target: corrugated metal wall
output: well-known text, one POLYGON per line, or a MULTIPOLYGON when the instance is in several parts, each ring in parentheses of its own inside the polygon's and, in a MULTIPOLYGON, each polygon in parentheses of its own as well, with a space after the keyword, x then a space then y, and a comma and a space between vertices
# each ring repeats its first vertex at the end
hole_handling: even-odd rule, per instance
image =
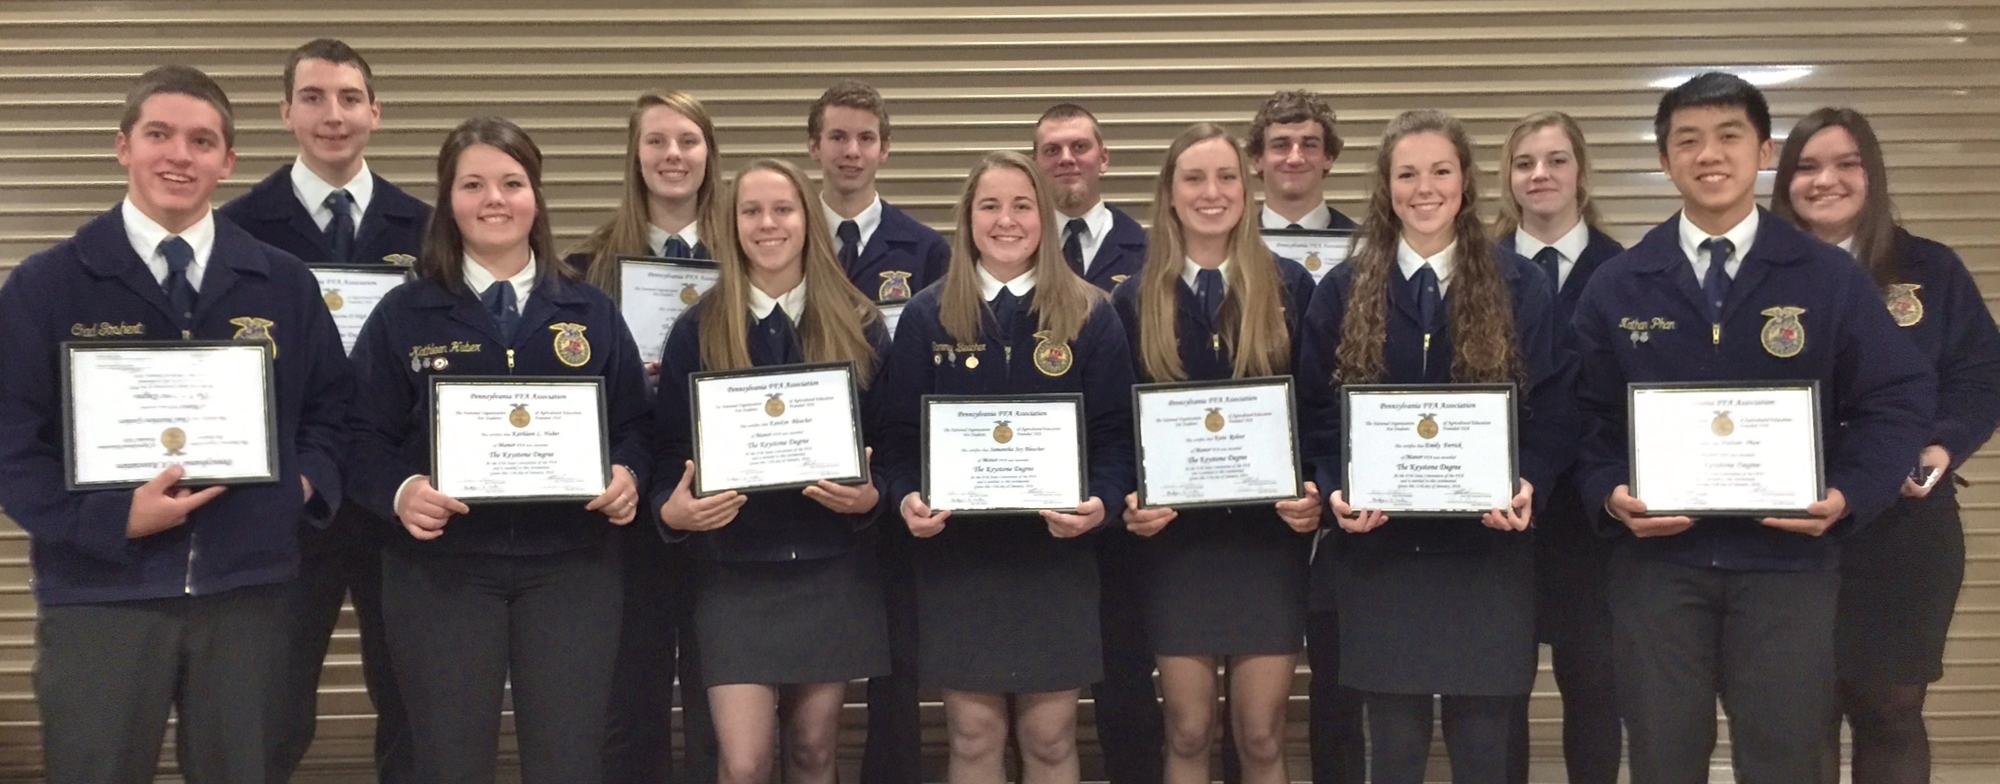
MULTIPOLYGON (((1147 219, 1152 176, 1167 141, 1183 125, 1205 119, 1241 127, 1270 90, 1305 86, 1331 95, 1348 145, 1330 183, 1343 210, 1360 214, 1362 175, 1386 119, 1409 107, 1441 107, 1468 121, 1489 173, 1511 122, 1534 109, 1559 108, 1579 117, 1594 145, 1597 196, 1615 236, 1629 242, 1675 207, 1674 192, 1657 169, 1649 119, 1661 88, 1709 66, 1732 67, 1765 82, 1780 131, 1820 104, 1850 104, 1871 114, 1887 152, 1895 195, 1909 227, 1958 248, 1990 296, 2000 289, 2000 9, 1991 0, 1755 2, 1707 0, 1403 0, 1399 2, 1042 4, 996 7, 963 2, 759 2, 736 7, 713 3, 350 0, 340 4, 198 0, 60 2, 9 0, 0 6, 0 271, 63 236, 122 196, 124 175, 110 154, 120 100, 130 78, 156 63, 182 62, 208 69, 231 94, 239 115, 239 173, 217 197, 225 200, 295 153, 278 119, 279 69, 287 49, 319 34, 343 37, 371 58, 385 110, 369 159, 375 169, 422 196, 442 132, 470 114, 504 114, 526 125, 548 154, 549 201, 561 240, 575 240, 614 206, 625 109, 639 90, 672 86, 696 93, 716 116, 726 167, 765 154, 803 160, 803 118, 808 103, 838 75, 870 80, 888 96, 894 116, 894 153, 881 178, 885 195, 942 228, 964 171, 983 150, 1026 147, 1039 112, 1056 101, 1078 100, 1099 113, 1114 156, 1106 196, 1147 219)), ((1967 464, 1968 583, 1950 645, 1946 679, 1934 689, 1928 712, 1940 760, 2000 760, 2000 466, 1989 451, 1967 464)), ((39 764, 35 710, 30 692, 34 619, 24 537, 9 525, 0 537, 0 775, 33 775, 39 764)), ((350 624, 342 629, 326 679, 321 741, 309 765, 330 770, 365 760, 368 722, 350 624)), ((1544 677, 1535 705, 1537 756, 1555 755, 1553 685, 1544 677)), ((1303 755, 1303 702, 1292 732, 1303 755)))

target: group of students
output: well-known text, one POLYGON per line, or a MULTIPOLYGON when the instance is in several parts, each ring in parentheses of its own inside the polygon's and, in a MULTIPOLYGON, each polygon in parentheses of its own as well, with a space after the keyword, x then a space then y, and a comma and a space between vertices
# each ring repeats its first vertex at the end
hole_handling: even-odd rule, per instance
POLYGON ((2000 421, 2000 334, 1957 256, 1896 226, 1879 142, 1858 112, 1814 111, 1785 140, 1770 210, 1757 206, 1756 177, 1776 153, 1764 97, 1734 75, 1705 73, 1665 93, 1654 120, 1661 161, 1683 208, 1627 250, 1598 230, 1583 132, 1558 111, 1527 116, 1505 142, 1497 226, 1478 216, 1478 165, 1462 124, 1442 111, 1405 111, 1384 130, 1359 225, 1326 205, 1323 180, 1342 147, 1329 106, 1306 91, 1273 94, 1241 140, 1209 122, 1182 131, 1163 156, 1149 230, 1101 199, 1110 154, 1089 111, 1063 103, 1038 120, 1032 154, 986 153, 967 175, 949 242, 880 199, 874 177, 890 151, 890 118, 872 87, 841 81, 811 107, 806 130, 820 185, 786 160, 756 159, 724 181, 712 118, 684 92, 647 92, 631 110, 622 202, 611 219, 565 255, 551 235, 540 150, 520 127, 500 118, 467 119, 447 136, 437 156, 437 212, 368 170, 363 153, 381 112, 366 61, 326 38, 298 48, 287 63, 282 118, 300 142, 300 158, 217 211, 208 200, 235 166, 231 104, 201 71, 168 65, 142 76, 128 97, 115 148, 130 182, 124 202, 20 266, 0 289, 0 503, 30 533, 40 616, 35 680, 50 782, 150 781, 171 706, 180 765, 191 783, 288 781, 312 739, 317 674, 344 594, 354 596, 382 781, 491 782, 508 685, 525 782, 657 782, 667 775, 673 682, 681 681, 693 780, 833 782, 844 683, 870 678, 863 782, 919 781, 918 687, 943 691, 951 782, 1002 782, 1011 738, 1024 782, 1076 782, 1078 701, 1087 685, 1113 782, 1206 782, 1218 744, 1231 782, 1287 782, 1285 727, 1296 654, 1310 658, 1313 781, 1422 782, 1439 707, 1455 782, 1525 782, 1527 707, 1539 640, 1553 645, 1570 781, 1615 782, 1627 733, 1632 782, 1705 782, 1722 698, 1742 782, 1836 782, 1841 716, 1852 722, 1855 782, 1925 781, 1924 685, 1936 679, 1965 556, 1952 482, 1911 481, 1912 468, 1955 470, 2000 421), (64 490, 60 345, 106 332, 152 340, 260 338, 274 346, 281 481, 229 489, 184 487, 179 467, 130 492, 64 490), (1629 382, 1817 380, 1828 494, 1800 519, 1654 518, 1631 492, 1625 399, 1629 382), (1419 519, 1352 507, 1342 495, 1341 385, 1514 383, 1518 387, 1520 489, 1510 505, 1475 520, 1419 519), (430 377, 457 374, 602 377, 613 480, 591 503, 463 504, 430 484, 430 377), (843 360, 857 369, 871 472, 861 484, 694 495, 690 373, 843 360), (1138 505, 1130 404, 1133 383, 1289 376, 1297 388, 1304 492, 1280 503, 1179 510, 1138 505), (964 522, 922 496, 922 395, 1083 393, 1089 498, 1077 507, 964 522), (657 366, 645 365, 618 309, 618 257, 712 257, 719 279, 672 327, 657 366), (408 263, 413 278, 376 306, 349 357, 304 262, 408 263), (1261 230, 1352 229, 1355 251, 1321 279, 1265 249, 1261 230), (906 300, 893 340, 875 303, 906 300))

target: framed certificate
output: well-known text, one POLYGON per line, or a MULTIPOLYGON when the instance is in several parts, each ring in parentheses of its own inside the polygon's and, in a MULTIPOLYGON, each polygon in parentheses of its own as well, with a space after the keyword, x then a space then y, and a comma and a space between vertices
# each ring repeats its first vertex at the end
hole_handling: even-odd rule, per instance
POLYGON ((1007 396, 964 396, 930 395, 923 396, 923 496, 932 510, 950 510, 955 516, 984 513, 1020 513, 1051 509, 1068 512, 1088 498, 1083 396, 1078 393, 1007 396))
POLYGON ((273 372, 269 345, 261 341, 74 341, 61 344, 66 488, 73 491, 130 489, 151 480, 172 464, 185 467, 183 485, 198 486, 267 483, 278 479, 279 463, 273 372))
POLYGON ((1825 486, 1819 411, 1819 389, 1817 381, 1731 383, 1637 383, 1628 385, 1628 418, 1632 494, 1647 504, 1649 516, 1804 517, 1806 507, 1824 498, 1825 486))
POLYGON ((1445 385, 1349 385, 1342 387, 1343 469, 1346 501, 1355 509, 1377 509, 1388 513, 1432 517, 1478 517, 1488 510, 1509 508, 1519 486, 1515 387, 1511 384, 1449 384, 1445 385))
POLYGON ((360 331, 377 304, 391 291, 410 279, 408 268, 382 264, 346 265, 317 264, 308 266, 317 279, 322 297, 333 319, 346 351, 351 354, 360 331))
POLYGON ((889 337, 893 340, 900 318, 908 300, 898 300, 896 301, 880 301, 876 303, 888 331, 889 337))
POLYGON ((1140 384, 1133 387, 1134 430, 1138 447, 1139 502, 1142 507, 1188 508, 1245 504, 1298 498, 1301 492, 1291 377, 1287 376, 1202 382, 1140 384))
POLYGON ((695 495, 705 496, 729 490, 745 491, 802 488, 823 480, 852 485, 868 480, 861 430, 857 386, 853 362, 835 362, 694 373, 689 376, 691 417, 694 424, 695 495))
POLYGON ((588 501, 603 493, 611 481, 603 378, 568 376, 431 376, 432 443, 432 482, 439 492, 465 502, 588 501))
POLYGON ((1352 235, 1348 230, 1265 229, 1261 233, 1267 248, 1276 255, 1295 260, 1307 269, 1316 283, 1330 270, 1347 259, 1351 249, 1352 235))
POLYGON ((719 271, 715 261, 622 256, 617 259, 620 266, 620 309, 644 361, 649 363, 661 361, 667 335, 675 320, 698 300, 718 280, 719 271))

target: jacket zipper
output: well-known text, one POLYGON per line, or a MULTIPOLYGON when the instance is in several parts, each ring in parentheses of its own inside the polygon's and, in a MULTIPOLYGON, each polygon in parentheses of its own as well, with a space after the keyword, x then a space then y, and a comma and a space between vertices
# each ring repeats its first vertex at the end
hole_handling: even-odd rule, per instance
POLYGON ((1428 371, 1428 360, 1432 337, 1432 333, 1426 332, 1423 337, 1422 346, 1422 356, 1421 371, 1423 375, 1427 377, 1428 371))
POLYGON ((511 348, 506 350, 507 364, 510 376, 512 374, 515 368, 515 350, 511 348))
POLYGON ((189 549, 187 567, 184 586, 184 594, 191 596, 195 594, 195 588, 193 583, 196 553, 196 546, 197 534, 191 530, 189 534, 189 549))

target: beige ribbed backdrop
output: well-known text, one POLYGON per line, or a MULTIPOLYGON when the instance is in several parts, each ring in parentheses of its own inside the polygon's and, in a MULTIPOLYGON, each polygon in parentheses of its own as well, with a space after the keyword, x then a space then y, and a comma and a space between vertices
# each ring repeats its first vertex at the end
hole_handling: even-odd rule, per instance
MULTIPOLYGON (((125 177, 110 153, 122 95, 132 77, 157 63, 190 63, 214 74, 234 99, 238 117, 239 171, 216 198, 225 200, 295 154, 278 117, 281 60, 290 48, 316 35, 342 36, 371 59, 384 109, 369 159, 375 170, 429 199, 435 151, 445 131, 468 115, 504 114, 527 128, 547 153, 547 199, 564 245, 604 218, 615 204, 627 106, 640 90, 670 86, 693 91, 714 113, 726 168, 760 155, 803 160, 805 107, 837 76, 861 77, 883 90, 894 116, 893 152, 880 181, 885 196, 941 229, 968 165, 990 148, 1027 148, 1034 119, 1051 103, 1076 100, 1098 113, 1113 154, 1106 195, 1144 221, 1165 142, 1189 122, 1216 121, 1241 129, 1269 91, 1307 86, 1331 97, 1347 147, 1330 180, 1332 197, 1350 214, 1362 215, 1363 178, 1385 121, 1404 108, 1439 107, 1465 120, 1478 146, 1489 201, 1499 146, 1515 119, 1537 109, 1562 109, 1579 118, 1593 146, 1595 194, 1614 236, 1629 243, 1675 208, 1674 192, 1657 167, 1649 120, 1661 90, 1706 67, 1730 67, 1766 86, 1780 136, 1799 115, 1824 104, 1850 105, 1871 114, 1886 151, 1894 196, 1909 228, 1957 248, 1990 297, 2000 292, 2000 6, 1989 0, 1927 2, 1648 0, 1401 0, 1396 2, 1051 4, 1000 6, 963 2, 647 2, 155 0, 74 2, 0 1, 0 272, 119 200, 125 177)), ((1971 563, 1942 681, 1927 711, 1940 760, 2000 760, 2000 467, 1988 451, 1965 466, 1975 486, 1963 494, 1971 563)), ((0 535, 0 777, 34 777, 39 769, 37 714, 31 691, 35 621, 25 537, 9 523, 0 535)), ((342 620, 322 686, 320 738, 310 770, 360 769, 371 723, 351 617, 342 620)), ((1554 688, 1545 673, 1533 702, 1535 754, 1549 760, 1558 750, 1554 688)), ((1304 672, 1294 692, 1293 755, 1304 757, 1304 672)), ((862 710, 851 705, 843 758, 858 754, 862 710)), ((930 756, 941 753, 941 711, 926 708, 930 756)), ((1086 769, 1097 766, 1086 712, 1086 769)))

